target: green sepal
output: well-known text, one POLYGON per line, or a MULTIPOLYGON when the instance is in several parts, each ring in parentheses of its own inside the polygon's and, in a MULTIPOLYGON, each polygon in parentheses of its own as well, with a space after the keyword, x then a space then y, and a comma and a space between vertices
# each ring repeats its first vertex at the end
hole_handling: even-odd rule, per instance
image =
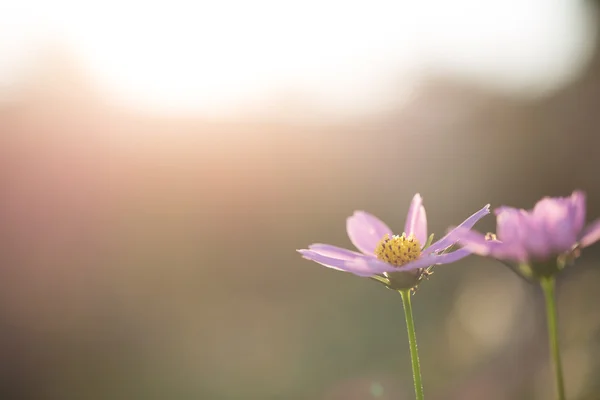
POLYGON ((519 263, 515 264, 506 262, 502 262, 520 276, 530 282, 537 282, 554 276, 567 267, 573 265, 580 252, 578 247, 576 245, 573 249, 566 253, 559 255, 555 258, 544 261, 532 261, 525 263, 519 263))
POLYGON ((427 249, 432 243, 434 238, 434 234, 432 233, 428 238, 425 244, 422 249, 423 250, 427 249))

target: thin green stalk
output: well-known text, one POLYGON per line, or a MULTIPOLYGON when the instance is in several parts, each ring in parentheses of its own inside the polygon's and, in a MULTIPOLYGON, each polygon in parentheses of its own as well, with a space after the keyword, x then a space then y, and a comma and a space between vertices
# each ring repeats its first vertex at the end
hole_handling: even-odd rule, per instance
POLYGON ((411 356, 413 377, 415 389, 416 400, 424 400, 422 381, 418 353, 412 310, 411 301, 411 291, 409 289, 399 291, 402 297, 405 314, 411 356))
POLYGON ((540 283, 544 293, 547 316, 548 329, 551 355, 554 368, 556 391, 558 400, 566 400, 562 368, 560 356, 560 351, 558 343, 558 336, 557 317, 555 295, 555 277, 546 277, 541 279, 540 283))

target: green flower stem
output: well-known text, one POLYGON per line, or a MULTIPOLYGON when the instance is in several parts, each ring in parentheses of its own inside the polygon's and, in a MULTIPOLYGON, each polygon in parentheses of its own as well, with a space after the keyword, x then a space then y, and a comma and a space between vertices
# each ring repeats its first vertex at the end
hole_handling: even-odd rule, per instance
POLYGON ((550 349, 552 360, 554 367, 556 390, 558 400, 566 400, 565 392, 558 340, 557 316, 555 296, 555 278, 553 277, 545 277, 541 279, 540 283, 544 293, 546 307, 550 349))
POLYGON ((405 314, 411 356, 413 377, 415 389, 416 400, 424 400, 422 381, 418 353, 412 310, 411 301, 411 289, 399 290, 402 298, 405 314))

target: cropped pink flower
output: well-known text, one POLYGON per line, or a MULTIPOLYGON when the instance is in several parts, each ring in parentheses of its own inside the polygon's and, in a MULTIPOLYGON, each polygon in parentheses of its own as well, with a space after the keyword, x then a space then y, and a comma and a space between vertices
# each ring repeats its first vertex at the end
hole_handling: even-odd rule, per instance
POLYGON ((600 239, 600 219, 596 219, 585 228, 586 210, 586 198, 584 193, 580 191, 574 191, 570 197, 543 198, 530 210, 518 209, 504 206, 494 210, 497 217, 497 240, 486 240, 485 236, 480 233, 461 228, 453 230, 454 234, 463 248, 479 255, 492 257, 503 261, 519 263, 543 262, 572 251, 576 248, 584 248, 594 243, 600 239))

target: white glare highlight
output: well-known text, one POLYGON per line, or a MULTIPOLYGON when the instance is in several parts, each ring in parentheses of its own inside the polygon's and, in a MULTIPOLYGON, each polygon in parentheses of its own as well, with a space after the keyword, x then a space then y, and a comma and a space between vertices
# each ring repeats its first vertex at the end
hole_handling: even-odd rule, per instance
POLYGON ((102 2, 24 0, 12 3, 0 13, 0 54, 5 62, 0 71, 0 82, 7 81, 6 76, 14 76, 15 66, 27 58, 25 50, 49 37, 64 41, 73 47, 102 88, 125 103, 160 110, 199 110, 207 112, 233 111, 242 107, 273 106, 273 100, 287 93, 298 94, 320 107, 345 112, 367 110, 404 97, 423 71, 437 71, 460 75, 503 90, 542 92, 562 84, 580 70, 589 55, 592 24, 588 17, 585 2, 540 0, 492 2, 461 0, 451 2, 377 1, 306 0, 302 1, 236 0, 186 2, 174 1, 107 0, 102 2))

